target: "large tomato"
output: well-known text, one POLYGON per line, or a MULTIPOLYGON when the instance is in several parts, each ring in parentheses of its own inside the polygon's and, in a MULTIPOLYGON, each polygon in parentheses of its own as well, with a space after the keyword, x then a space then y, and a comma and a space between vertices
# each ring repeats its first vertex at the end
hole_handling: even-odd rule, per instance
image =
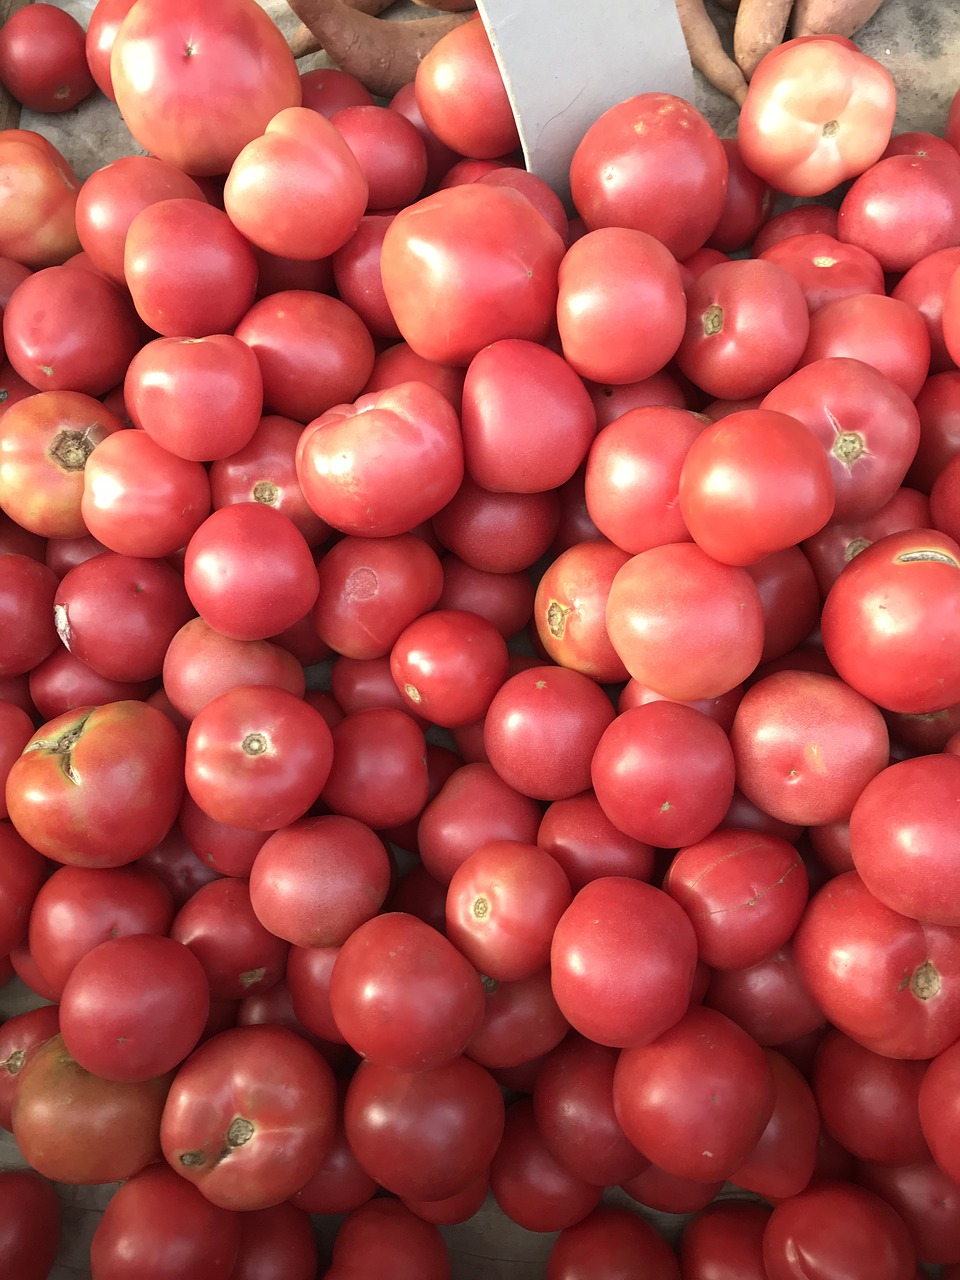
POLYGON ((110 75, 118 106, 131 133, 144 149, 194 175, 224 175, 242 148, 263 131, 272 117, 284 108, 301 105, 299 70, 279 28, 254 0, 223 0, 212 7, 200 0, 139 0, 117 31, 110 59, 110 75))
POLYGON ((860 175, 880 158, 889 141, 896 109, 896 88, 888 71, 849 41, 828 36, 817 39, 795 39, 780 45, 764 58, 753 76, 739 116, 737 141, 747 166, 781 192, 797 196, 817 196, 827 192, 845 180, 860 175))
POLYGON ((0 217, 0 253, 32 269, 60 264, 80 249, 75 220, 75 210, 80 183, 62 154, 40 134, 28 130, 8 129, 0 136, 0 191, 3 195, 0 217))
POLYGON ((221 1033, 195 1051, 175 1076, 162 1116, 160 1136, 164 1156, 177 1173, 195 1184, 213 1204, 229 1209, 251 1210, 269 1207, 291 1197, 319 1169, 333 1143, 336 1124, 336 1089, 331 1069, 317 1050, 287 1028, 266 1025, 239 1027, 221 1033))
POLYGON ((122 701, 95 708, 87 707, 62 715, 42 726, 28 743, 8 774, 6 795, 11 821, 35 849, 58 861, 79 866, 110 867, 130 863, 161 841, 174 823, 182 794, 183 743, 169 718, 143 702, 122 701))

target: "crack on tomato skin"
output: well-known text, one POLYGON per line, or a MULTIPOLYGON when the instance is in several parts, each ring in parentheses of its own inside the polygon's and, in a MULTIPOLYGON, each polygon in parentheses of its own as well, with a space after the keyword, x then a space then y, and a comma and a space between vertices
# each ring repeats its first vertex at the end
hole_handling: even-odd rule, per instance
POLYGON ((92 709, 74 726, 55 740, 49 739, 39 739, 28 744, 24 750, 24 754, 31 751, 42 751, 50 755, 58 755, 60 770, 68 780, 75 785, 79 785, 81 778, 73 765, 72 752, 82 735, 85 726, 92 713, 92 709))
POLYGON ((932 549, 925 549, 902 553, 896 557, 894 563, 901 564, 907 564, 921 562, 929 562, 946 564, 956 568, 960 568, 956 559, 946 553, 932 549))
POLYGON ((861 537, 852 540, 848 543, 844 551, 844 558, 846 564, 873 544, 868 539, 861 537))

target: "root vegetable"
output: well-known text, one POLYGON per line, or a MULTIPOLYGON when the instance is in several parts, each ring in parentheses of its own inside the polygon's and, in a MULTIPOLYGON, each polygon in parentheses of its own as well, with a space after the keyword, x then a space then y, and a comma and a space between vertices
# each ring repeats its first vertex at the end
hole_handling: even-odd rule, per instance
MULTIPOLYGON (((319 51, 322 46, 316 37, 303 22, 289 37, 288 43, 294 58, 298 59, 302 57, 319 51)), ((350 7, 364 13, 377 16, 392 4, 395 0, 347 0, 350 7)))
POLYGON ((793 33, 795 37, 831 34, 852 37, 880 8, 883 0, 797 0, 794 9, 793 33))
POLYGON ((372 94, 391 98, 401 87, 414 79, 420 60, 443 35, 469 19, 469 15, 452 13, 411 21, 385 21, 354 9, 342 0, 290 0, 290 7, 314 36, 331 59, 339 68, 356 76, 372 94))
POLYGON ((717 30, 705 7, 704 0, 676 0, 677 11, 692 63, 713 86, 733 99, 738 105, 742 105, 747 93, 746 81, 740 69, 724 50, 717 30))
POLYGON ((418 6, 452 12, 466 12, 476 8, 474 0, 412 0, 418 6))
POLYGON ((761 59, 774 48, 782 42, 793 5, 793 0, 741 0, 737 14, 734 32, 734 53, 736 61, 745 78, 749 80, 761 59))

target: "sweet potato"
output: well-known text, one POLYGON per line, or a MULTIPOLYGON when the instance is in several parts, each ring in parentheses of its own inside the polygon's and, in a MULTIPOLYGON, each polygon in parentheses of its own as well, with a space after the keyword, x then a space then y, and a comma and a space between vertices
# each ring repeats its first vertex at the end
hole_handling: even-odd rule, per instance
MULTIPOLYGON (((301 21, 300 25, 287 40, 294 57, 298 59, 303 56, 319 51, 321 47, 320 42, 301 21)), ((359 11, 375 16, 381 13, 392 4, 395 0, 346 0, 350 7, 359 11)))
POLYGON ((465 12, 476 8, 474 0, 412 0, 418 6, 452 12, 465 12))
POLYGON ((470 18, 469 14, 452 13, 411 21, 387 21, 356 10, 342 0, 288 0, 291 9, 314 36, 331 59, 339 68, 356 76, 372 94, 390 98, 401 87, 414 79, 420 60, 443 35, 470 18))
POLYGON ((797 0, 794 7, 793 36, 806 36, 833 34, 849 37, 853 36, 881 7, 882 0, 797 0))
POLYGON ((676 6, 691 61, 713 86, 733 99, 741 106, 747 94, 747 84, 740 69, 724 50, 718 31, 706 10, 704 0, 676 0, 676 6))
POLYGON ((734 51, 735 59, 745 78, 749 80, 761 59, 783 41, 794 0, 741 0, 738 10, 734 30, 734 51))

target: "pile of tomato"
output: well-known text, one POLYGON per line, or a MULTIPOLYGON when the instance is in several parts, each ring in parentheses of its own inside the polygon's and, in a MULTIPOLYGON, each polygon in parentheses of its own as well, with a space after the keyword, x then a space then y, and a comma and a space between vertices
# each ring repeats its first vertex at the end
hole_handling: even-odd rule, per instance
POLYGON ((0 303, 0 965, 45 1002, 0 1026, 0 1118, 34 1171, 0 1173, 0 1273, 45 1278, 59 1247, 55 1183, 120 1184, 91 1242, 92 1280, 314 1280, 320 1264, 311 1215, 341 1215, 327 1280, 446 1280, 452 1263, 441 1231, 491 1204, 526 1232, 554 1233, 547 1280, 914 1280, 920 1262, 960 1277, 960 94, 940 135, 893 133, 896 91, 885 68, 839 37, 789 41, 757 69, 735 138, 721 140, 691 103, 652 91, 613 106, 580 140, 569 171, 576 216, 518 161, 516 128, 482 23, 470 20, 441 42, 389 107, 340 71, 299 73, 283 38, 254 0, 100 0, 85 42, 90 70, 144 149, 79 181, 53 145, 30 131, 0 132, 0 303), (624 1201, 689 1219, 675 1249, 624 1201), (806 199, 773 215, 777 193, 806 199))

